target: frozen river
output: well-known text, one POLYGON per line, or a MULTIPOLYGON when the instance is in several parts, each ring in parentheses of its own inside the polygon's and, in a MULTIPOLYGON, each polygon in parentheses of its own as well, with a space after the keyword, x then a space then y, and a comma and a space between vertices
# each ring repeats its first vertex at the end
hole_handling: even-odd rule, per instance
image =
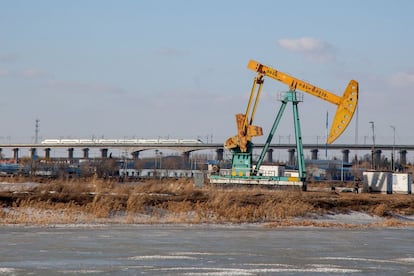
POLYGON ((273 275, 338 275, 343 274, 366 275, 398 275, 414 273, 414 229, 365 229, 361 230, 300 228, 267 229, 257 225, 228 226, 196 225, 98 225, 93 226, 26 227, 0 226, 0 275, 54 275, 58 274, 117 275, 273 275))

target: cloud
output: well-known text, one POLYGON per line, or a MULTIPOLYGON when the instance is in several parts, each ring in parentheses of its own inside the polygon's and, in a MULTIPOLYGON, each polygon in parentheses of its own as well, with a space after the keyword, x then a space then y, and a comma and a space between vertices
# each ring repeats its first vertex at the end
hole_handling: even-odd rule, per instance
POLYGON ((318 39, 307 37, 301 37, 303 38, 293 39, 288 38, 280 39, 278 41, 279 46, 289 51, 296 52, 303 54, 306 60, 313 62, 330 62, 335 60, 334 50, 332 46, 328 43, 318 39))
POLYGON ((414 86, 414 72, 398 72, 396 73, 390 77, 388 81, 391 85, 399 87, 403 87, 414 86))

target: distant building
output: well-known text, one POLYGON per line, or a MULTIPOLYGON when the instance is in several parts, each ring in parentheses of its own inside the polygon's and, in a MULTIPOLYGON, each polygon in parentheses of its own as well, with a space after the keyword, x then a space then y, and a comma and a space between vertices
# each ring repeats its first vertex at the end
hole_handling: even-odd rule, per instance
POLYGON ((306 160, 307 176, 309 179, 318 180, 337 180, 350 181, 354 180, 354 176, 351 169, 352 167, 352 163, 345 163, 341 160, 306 160))

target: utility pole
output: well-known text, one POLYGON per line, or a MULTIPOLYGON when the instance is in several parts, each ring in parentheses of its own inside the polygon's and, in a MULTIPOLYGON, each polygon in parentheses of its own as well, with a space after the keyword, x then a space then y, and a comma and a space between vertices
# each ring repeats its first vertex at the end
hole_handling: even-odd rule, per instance
POLYGON ((157 159, 159 150, 157 148, 155 151, 154 166, 154 178, 156 177, 157 173, 157 159))
POLYGON ((39 132, 39 122, 41 121, 37 118, 35 122, 35 144, 38 144, 39 132))
MULTIPOLYGON (((35 139, 34 143, 37 144, 38 144, 39 140, 39 124, 40 120, 37 118, 36 117, 35 124, 35 139)), ((38 149, 34 148, 32 154, 34 155, 31 157, 37 159, 37 150, 38 149)))
POLYGON ((373 143, 371 155, 371 167, 372 169, 376 169, 376 168, 375 164, 376 165, 374 161, 375 144, 375 132, 374 128, 375 130, 374 122, 372 121, 368 122, 371 124, 372 132, 372 137, 373 143))
POLYGON ((394 161, 395 145, 395 126, 391 126, 393 125, 389 126, 393 129, 393 146, 391 156, 391 169, 394 173, 395 166, 394 161))
POLYGON ((160 162, 159 160, 160 170, 160 181, 162 178, 162 174, 163 176, 162 169, 162 157, 163 153, 161 152, 159 152, 160 162))

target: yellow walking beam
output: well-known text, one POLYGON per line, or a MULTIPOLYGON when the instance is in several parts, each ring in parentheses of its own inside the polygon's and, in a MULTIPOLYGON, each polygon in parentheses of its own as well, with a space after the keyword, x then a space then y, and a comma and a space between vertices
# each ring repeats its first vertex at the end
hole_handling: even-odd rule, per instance
POLYGON ((328 91, 315 86, 311 84, 293 77, 287 74, 262 64, 251 59, 247 67, 263 76, 267 76, 288 85, 291 91, 299 90, 305 92, 329 102, 338 106, 329 134, 327 138, 327 143, 330 144, 336 140, 345 130, 349 124, 355 112, 358 101, 358 82, 354 80, 350 81, 342 97, 336 95, 328 91))

